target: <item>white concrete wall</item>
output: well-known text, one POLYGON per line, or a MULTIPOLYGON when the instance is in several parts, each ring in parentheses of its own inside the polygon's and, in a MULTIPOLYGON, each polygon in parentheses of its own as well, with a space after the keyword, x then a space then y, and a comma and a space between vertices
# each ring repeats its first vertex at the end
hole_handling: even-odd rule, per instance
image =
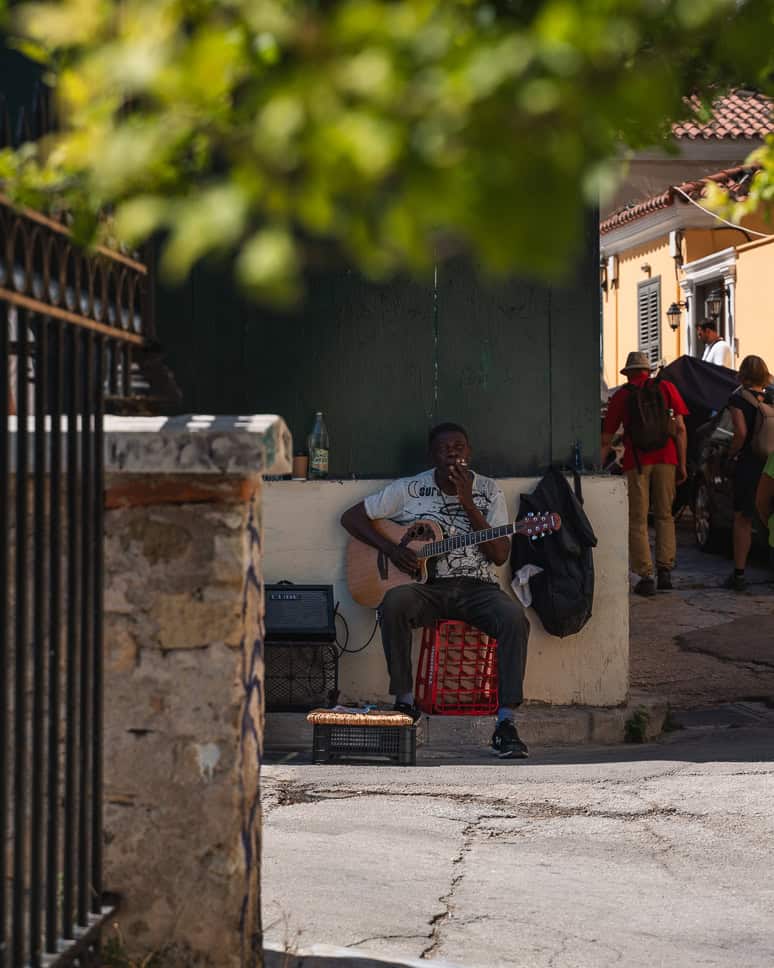
MULTIPOLYGON (((594 616, 579 634, 562 640, 546 634, 532 609, 528 613, 531 625, 525 692, 527 700, 556 704, 618 705, 627 699, 629 662, 627 519, 625 484, 622 478, 588 477, 583 480, 585 507, 600 542, 594 553, 596 580, 594 616)), ((264 541, 263 574, 267 584, 285 579, 299 583, 325 583, 334 585, 334 598, 349 625, 351 650, 363 645, 373 630, 375 613, 354 603, 347 591, 345 572, 345 548, 347 536, 338 521, 343 510, 383 486, 383 481, 266 481, 263 506, 264 541)), ((343 701, 386 699, 387 677, 378 630, 370 646, 358 655, 343 655, 340 664, 340 687, 343 701)), ((510 511, 516 516, 520 494, 532 491, 538 479, 500 479, 510 511)), ((507 586, 507 565, 502 570, 503 585, 507 586)))

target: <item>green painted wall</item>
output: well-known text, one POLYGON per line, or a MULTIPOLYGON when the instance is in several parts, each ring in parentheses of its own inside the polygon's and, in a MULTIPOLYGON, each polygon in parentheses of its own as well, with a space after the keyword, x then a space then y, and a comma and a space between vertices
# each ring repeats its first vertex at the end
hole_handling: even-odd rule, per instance
POLYGON ((32 101, 36 83, 41 79, 44 72, 41 66, 31 61, 16 51, 6 46, 4 35, 0 31, 0 92, 8 109, 12 126, 16 123, 19 108, 23 107, 28 111, 32 101))
POLYGON ((396 280, 382 286, 365 281, 350 269, 336 269, 310 274, 305 303, 292 313, 277 313, 247 303, 232 290, 227 273, 198 269, 181 289, 160 288, 157 303, 158 336, 184 395, 184 410, 203 413, 279 413, 288 422, 298 448, 303 446, 317 409, 322 409, 331 435, 331 476, 397 476, 424 466, 427 428, 444 419, 464 423, 471 435, 478 470, 498 477, 533 473, 553 462, 570 463, 575 440, 580 440, 584 457, 593 461, 599 441, 599 317, 596 220, 589 217, 585 254, 573 280, 564 286, 548 286, 516 278, 493 283, 483 281, 469 262, 458 258, 439 267, 436 281, 396 280))
MULTIPOLYGON (((575 439, 580 439, 585 457, 597 454, 599 430, 599 308, 597 218, 589 216, 583 257, 572 282, 561 288, 513 278, 495 283, 481 281, 471 264, 459 258, 439 266, 437 277, 420 282, 402 279, 378 286, 341 267, 310 273, 306 299, 298 310, 283 315, 249 303, 235 292, 228 271, 200 269, 179 289, 159 286, 157 302, 158 336, 184 395, 183 410, 209 413, 277 412, 287 420, 298 446, 303 447, 317 409, 323 409, 331 436, 331 472, 338 476, 396 476, 424 465, 426 429, 440 420, 456 420, 469 428, 479 470, 498 476, 530 474, 554 462, 570 462, 575 439)), ((0 83, 14 118, 20 106, 29 104, 41 68, 0 44, 0 83)))

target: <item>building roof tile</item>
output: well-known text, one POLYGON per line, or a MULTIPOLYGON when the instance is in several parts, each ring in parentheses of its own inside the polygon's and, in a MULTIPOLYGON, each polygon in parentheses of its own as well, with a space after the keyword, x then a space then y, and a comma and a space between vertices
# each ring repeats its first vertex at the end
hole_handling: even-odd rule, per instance
POLYGON ((672 205, 677 201, 687 204, 688 200, 698 201, 706 195, 707 182, 714 182, 729 190, 732 195, 738 199, 745 198, 752 177, 759 168, 755 166, 738 166, 733 168, 723 170, 697 180, 683 182, 679 185, 669 187, 663 192, 632 205, 627 206, 613 213, 600 223, 600 234, 604 235, 631 222, 672 205))
POLYGON ((692 116, 673 125, 672 130, 677 140, 759 140, 774 131, 773 103, 772 98, 758 92, 738 89, 716 99, 713 103, 711 116, 707 121, 701 117, 702 102, 696 95, 685 100, 690 108, 692 116))

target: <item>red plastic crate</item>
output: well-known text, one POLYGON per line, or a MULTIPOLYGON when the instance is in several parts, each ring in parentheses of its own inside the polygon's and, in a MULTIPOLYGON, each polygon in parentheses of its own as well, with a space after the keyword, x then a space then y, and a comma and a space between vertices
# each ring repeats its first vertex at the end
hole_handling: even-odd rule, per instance
POLYGON ((498 707, 497 642, 477 629, 463 622, 446 620, 432 627, 424 627, 415 690, 415 703, 424 713, 440 715, 482 715, 496 712, 498 707))

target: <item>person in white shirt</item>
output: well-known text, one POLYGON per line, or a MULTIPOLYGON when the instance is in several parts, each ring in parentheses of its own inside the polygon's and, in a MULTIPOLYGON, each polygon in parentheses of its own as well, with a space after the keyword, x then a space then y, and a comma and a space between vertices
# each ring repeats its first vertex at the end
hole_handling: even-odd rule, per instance
MULTIPOLYGON (((513 709, 521 704, 530 625, 520 604, 508 596, 499 585, 497 568, 509 558, 510 537, 498 537, 480 544, 457 548, 437 560, 435 571, 427 583, 408 583, 388 590, 379 608, 382 638, 390 680, 390 691, 395 694, 395 709, 419 718, 413 697, 412 630, 445 618, 466 621, 497 639, 499 711, 491 746, 500 758, 525 758, 529 754, 513 722, 513 709)), ((504 496, 497 482, 469 469, 471 449, 467 432, 457 423, 441 423, 429 431, 428 446, 433 468, 394 482, 345 511, 340 522, 352 536, 376 548, 399 570, 414 576, 418 564, 415 552, 404 544, 393 544, 372 522, 385 518, 407 525, 420 520, 434 520, 445 534, 453 536, 507 525, 509 518, 504 496)))
POLYGON ((716 320, 709 318, 700 322, 697 326, 697 335, 699 342, 704 344, 704 349, 701 361, 733 369, 733 357, 731 348, 728 342, 718 334, 716 320))

